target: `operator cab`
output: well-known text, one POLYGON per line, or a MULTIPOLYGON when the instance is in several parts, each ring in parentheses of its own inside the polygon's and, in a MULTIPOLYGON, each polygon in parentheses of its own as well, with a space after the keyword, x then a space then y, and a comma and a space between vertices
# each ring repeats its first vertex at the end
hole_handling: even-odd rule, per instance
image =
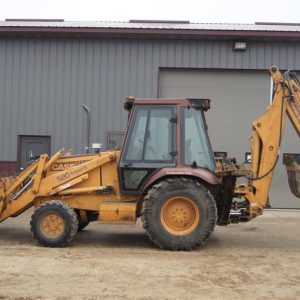
POLYGON ((123 147, 119 165, 120 169, 121 188, 123 193, 132 194, 139 194, 144 183, 153 173, 163 168, 170 168, 183 167, 187 169, 194 168, 201 168, 214 172, 215 168, 214 156, 209 141, 204 113, 210 108, 210 100, 206 99, 135 99, 131 97, 127 99, 124 108, 130 112, 129 121, 129 126, 123 147))

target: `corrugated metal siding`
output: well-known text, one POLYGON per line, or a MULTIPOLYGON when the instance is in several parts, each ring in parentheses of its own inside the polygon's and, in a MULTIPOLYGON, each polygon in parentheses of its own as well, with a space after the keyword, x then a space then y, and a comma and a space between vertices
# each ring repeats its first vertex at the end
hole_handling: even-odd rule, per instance
POLYGON ((0 43, 0 135, 1 142, 0 151, 0 160, 15 160, 17 155, 17 134, 36 135, 52 135, 52 150, 55 151, 61 147, 74 148, 76 152, 83 152, 85 128, 85 117, 81 104, 85 102, 92 110, 92 142, 106 143, 106 131, 120 131, 125 130, 128 115, 122 110, 124 98, 129 95, 140 97, 157 97, 159 67, 178 68, 268 69, 271 64, 276 64, 282 69, 300 69, 300 60, 295 59, 300 56, 300 43, 249 42, 246 52, 233 52, 231 42, 225 41, 127 40, 73 39, 27 39, 1 38, 0 43))

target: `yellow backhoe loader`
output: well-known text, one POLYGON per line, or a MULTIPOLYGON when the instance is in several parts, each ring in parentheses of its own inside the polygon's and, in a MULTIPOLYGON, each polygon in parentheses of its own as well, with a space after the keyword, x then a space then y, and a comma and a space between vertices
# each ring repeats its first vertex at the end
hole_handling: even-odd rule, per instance
MULTIPOLYGON (((226 225, 232 222, 249 221, 262 213, 267 201, 274 169, 278 159, 280 143, 287 115, 298 133, 300 133, 300 85, 294 73, 288 70, 283 76, 274 65, 270 70, 274 85, 273 101, 264 115, 253 122, 251 161, 238 165, 233 158, 214 157, 209 141, 204 113, 210 108, 210 99, 136 99, 129 97, 123 106, 129 113, 128 129, 122 149, 91 154, 75 155, 63 154, 63 148, 50 158, 46 153, 17 176, 1 178, 0 195, 0 223, 10 217, 16 217, 31 207, 35 207, 30 224, 33 236, 40 245, 51 247, 62 247, 68 244, 77 232, 93 221, 104 223, 135 224, 137 218, 141 217, 146 231, 150 239, 161 248, 173 250, 189 250, 205 244, 212 233, 216 224, 226 225), (236 185, 237 177, 245 177, 246 183, 236 185)), ((300 196, 300 181, 297 176, 299 157, 290 155, 283 158, 288 170, 290 186, 296 196, 300 196)))

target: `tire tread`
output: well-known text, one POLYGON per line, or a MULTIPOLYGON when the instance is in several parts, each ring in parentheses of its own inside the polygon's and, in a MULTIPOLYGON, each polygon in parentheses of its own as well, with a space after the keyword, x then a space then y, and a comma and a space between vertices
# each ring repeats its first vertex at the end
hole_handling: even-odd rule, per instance
POLYGON ((197 181, 186 177, 176 177, 165 179, 154 185, 148 192, 144 199, 142 209, 142 216, 143 226, 150 240, 159 247, 163 249, 174 250, 172 251, 180 250, 189 251, 205 244, 213 232, 217 218, 217 210, 215 201, 205 186, 197 181), (197 195, 203 199, 207 214, 206 224, 203 232, 200 233, 198 237, 190 240, 187 239, 183 242, 176 241, 177 237, 173 237, 169 234, 162 238, 163 234, 158 234, 158 227, 157 220, 154 220, 152 213, 156 205, 158 205, 161 200, 160 193, 168 193, 177 188, 188 190, 193 195, 197 195))
POLYGON ((78 218, 76 213, 74 209, 69 206, 61 201, 56 200, 52 200, 44 203, 37 208, 31 217, 30 226, 31 232, 33 237, 41 246, 48 247, 65 247, 69 243, 70 243, 76 234, 78 230, 78 218), (59 242, 48 241, 42 238, 38 233, 36 229, 38 219, 38 215, 48 207, 49 208, 54 207, 58 208, 66 213, 70 221, 71 220, 70 224, 71 228, 63 237, 59 242))

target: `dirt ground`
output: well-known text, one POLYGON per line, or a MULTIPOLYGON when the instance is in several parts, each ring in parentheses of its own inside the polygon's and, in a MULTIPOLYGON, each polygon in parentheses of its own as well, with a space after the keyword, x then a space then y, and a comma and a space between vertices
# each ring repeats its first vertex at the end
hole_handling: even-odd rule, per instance
POLYGON ((206 246, 193 252, 174 252, 159 250, 149 241, 140 223, 135 226, 111 226, 94 223, 76 237, 69 247, 62 249, 39 248, 31 237, 29 226, 30 212, 15 219, 8 220, 0 225, 0 299, 111 299, 138 300, 178 299, 182 300, 207 299, 300 299, 300 211, 273 211, 265 211, 265 215, 245 224, 232 225, 225 227, 217 227, 212 237, 206 246))

